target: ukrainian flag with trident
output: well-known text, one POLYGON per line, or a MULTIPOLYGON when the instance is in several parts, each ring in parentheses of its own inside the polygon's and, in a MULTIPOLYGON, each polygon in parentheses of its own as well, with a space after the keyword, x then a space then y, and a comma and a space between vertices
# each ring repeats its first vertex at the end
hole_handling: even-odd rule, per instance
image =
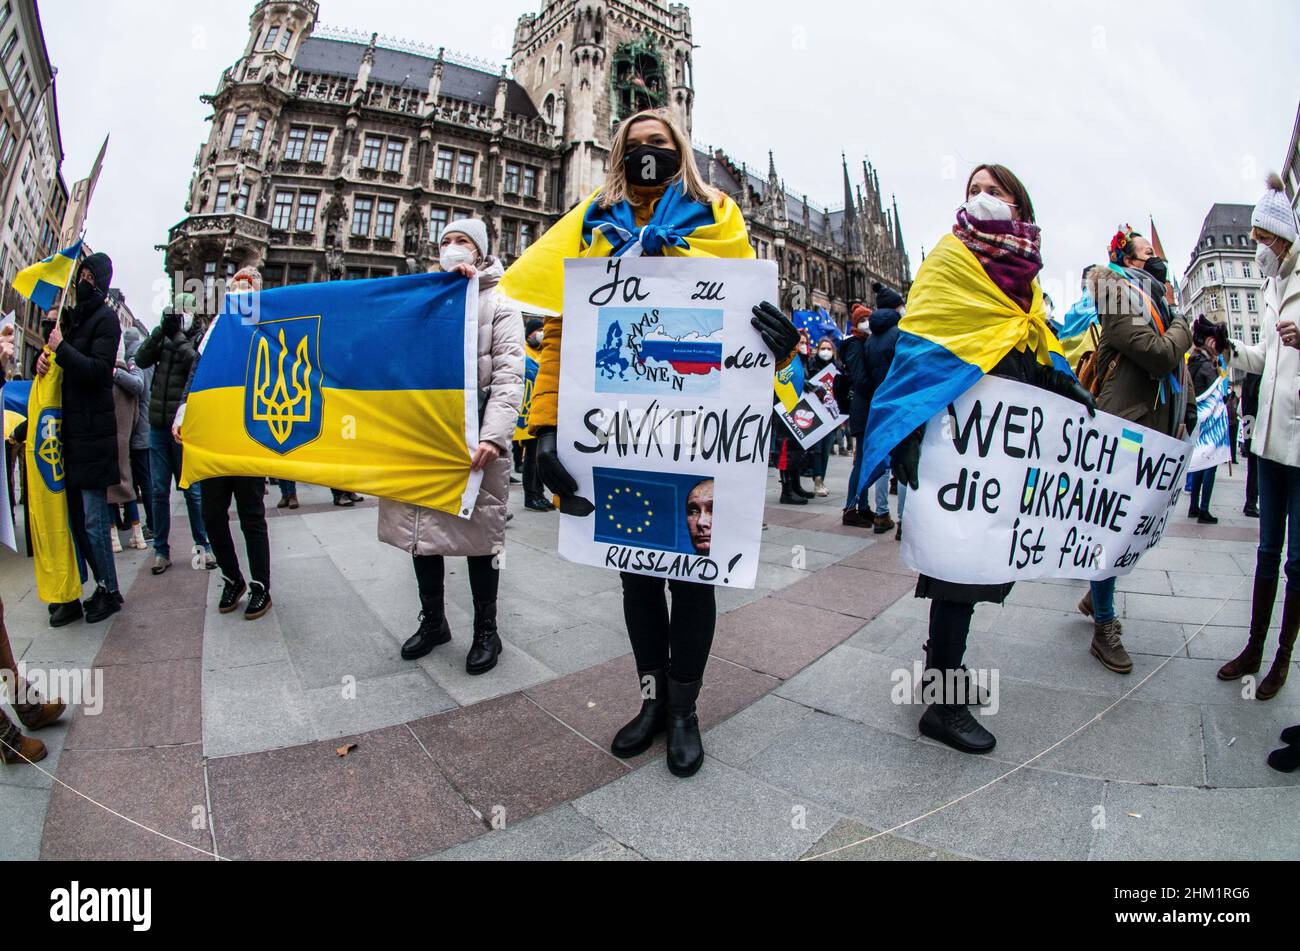
MULTIPOLYGON (((31 536, 38 596, 47 604, 61 604, 79 600, 82 590, 82 579, 68 519, 62 451, 62 369, 52 354, 50 372, 32 383, 26 414, 28 423, 25 459, 31 536)), ((84 240, 20 272, 13 281, 14 290, 43 310, 55 309, 72 278, 83 251, 84 240)))

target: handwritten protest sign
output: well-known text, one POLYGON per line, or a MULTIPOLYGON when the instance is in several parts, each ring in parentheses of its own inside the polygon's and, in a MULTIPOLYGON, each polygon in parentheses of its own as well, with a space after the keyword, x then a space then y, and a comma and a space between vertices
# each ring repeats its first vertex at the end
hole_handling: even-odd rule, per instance
POLYGON ((1196 472, 1214 468, 1230 461, 1232 457, 1230 438, 1229 415, 1226 402, 1230 384, 1226 377, 1222 377, 1198 398, 1198 424, 1194 440, 1195 449, 1189 471, 1196 472))
POLYGON ((922 451, 918 491, 909 494, 903 560, 930 577, 958 583, 995 584, 1046 578, 1097 580, 1130 574, 1144 554, 1159 543, 1183 490, 1192 445, 1102 413, 1092 420, 1079 404, 1021 383, 986 377, 928 425, 922 451))
POLYGON ((772 424, 772 396, 776 362, 751 324, 753 306, 777 297, 777 270, 772 262, 707 259, 615 258, 567 262, 560 389, 558 442, 561 460, 594 510, 587 518, 562 515, 559 551, 569 561, 637 574, 750 590, 756 583, 772 424))

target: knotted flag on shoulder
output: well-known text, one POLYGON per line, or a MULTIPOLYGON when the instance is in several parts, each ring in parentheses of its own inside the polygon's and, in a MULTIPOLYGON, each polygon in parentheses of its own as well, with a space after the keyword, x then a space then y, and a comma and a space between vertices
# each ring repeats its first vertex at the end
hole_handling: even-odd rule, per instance
POLYGON ((1041 287, 1035 281, 1032 305, 1027 313, 992 281, 977 258, 954 234, 945 236, 922 265, 910 295, 890 373, 872 400, 863 458, 861 491, 873 485, 883 474, 885 460, 901 442, 977 383, 1013 350, 1032 352, 1039 363, 1072 374, 1060 344, 1049 326, 1041 287))
POLYGON ((712 205, 703 205, 688 196, 679 182, 667 188, 647 226, 637 225, 632 207, 624 202, 605 209, 599 205, 600 190, 581 202, 527 250, 507 272, 500 286, 503 294, 533 309, 555 314, 562 313, 564 298, 564 259, 614 257, 629 255, 704 257, 751 259, 755 257, 743 216, 735 202, 723 193, 712 205))
POLYGON ((183 485, 218 476, 266 476, 364 493, 470 518, 479 493, 482 473, 471 473, 472 454, 479 444, 478 379, 478 283, 453 274, 424 274, 373 280, 305 285, 231 296, 206 338, 183 418, 183 485))

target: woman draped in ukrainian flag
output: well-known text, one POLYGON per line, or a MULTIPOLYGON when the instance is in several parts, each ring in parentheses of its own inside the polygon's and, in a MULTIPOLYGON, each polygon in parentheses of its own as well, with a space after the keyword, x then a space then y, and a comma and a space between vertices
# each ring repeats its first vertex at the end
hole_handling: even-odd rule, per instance
MULTIPOLYGON (((619 128, 611 148, 608 177, 603 187, 563 218, 508 271, 502 285, 503 293, 533 308, 557 314, 563 309, 564 259, 639 255, 682 257, 754 258, 744 218, 733 200, 704 184, 688 140, 667 111, 646 111, 630 117, 619 128)), ((650 748, 657 734, 668 731, 668 766, 674 775, 687 778, 699 771, 704 758, 696 707, 716 627, 715 588, 689 582, 669 581, 672 597, 670 612, 663 579, 623 573, 624 611, 641 683, 642 712, 615 737, 611 752, 622 759, 635 758, 650 748)), ((538 464, 544 483, 557 497, 562 512, 583 518, 591 513, 590 504, 577 499, 577 483, 559 461, 556 438, 563 319, 557 316, 547 319, 529 426, 538 438, 538 464)), ((755 308, 754 324, 783 370, 800 342, 796 328, 772 304, 755 308)))
MULTIPOLYGON (((922 266, 910 294, 891 372, 873 399, 863 457, 862 489, 875 483, 890 455, 897 480, 917 491, 922 440, 927 422, 990 373, 1075 399, 1095 414, 1095 402, 1074 376, 1049 325, 1038 275, 1042 269, 1041 236, 1028 190, 1010 170, 1000 165, 981 165, 971 175, 953 233, 944 237, 922 266)), ((1005 602, 1013 585, 968 585, 922 576, 916 595, 932 601, 925 667, 926 694, 934 699, 920 722, 922 734, 962 752, 982 755, 995 749, 996 739, 970 714, 968 703, 988 700, 972 689, 962 661, 976 604, 1005 602)))

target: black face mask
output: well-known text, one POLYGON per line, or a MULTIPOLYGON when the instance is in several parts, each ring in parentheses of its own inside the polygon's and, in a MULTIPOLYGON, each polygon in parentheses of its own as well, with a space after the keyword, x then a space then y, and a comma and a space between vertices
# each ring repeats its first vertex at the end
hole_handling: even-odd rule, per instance
POLYGON ((1156 257, 1152 257, 1145 262, 1144 269, 1147 273, 1163 284, 1168 284, 1168 264, 1166 260, 1156 257))
POLYGON ((624 159, 625 174, 629 185, 643 187, 655 187, 665 185, 676 177, 681 167, 681 157, 676 151, 647 145, 642 145, 628 152, 624 159))

